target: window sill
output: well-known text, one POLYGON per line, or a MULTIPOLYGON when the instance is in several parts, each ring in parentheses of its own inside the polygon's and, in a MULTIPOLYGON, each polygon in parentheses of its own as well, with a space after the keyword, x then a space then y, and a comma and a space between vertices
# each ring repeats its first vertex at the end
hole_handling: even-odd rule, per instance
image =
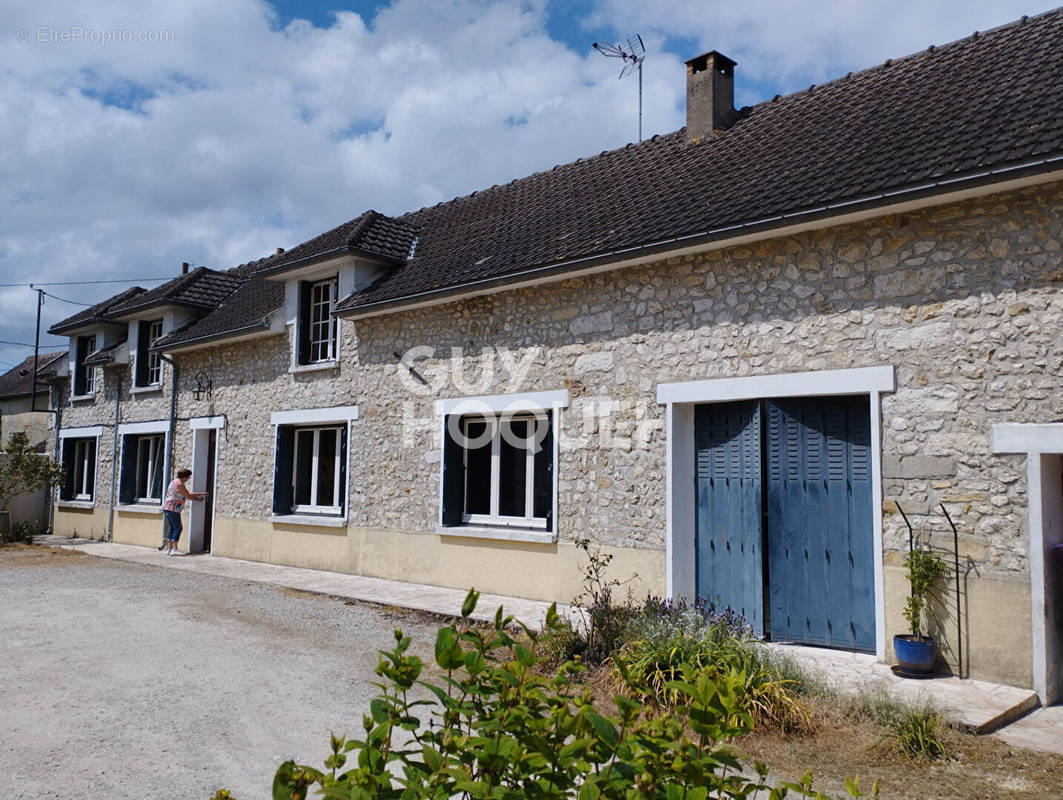
POLYGON ((472 525, 450 526, 439 525, 436 529, 437 534, 444 537, 475 538, 505 541, 511 541, 547 544, 554 544, 557 540, 556 534, 552 531, 518 528, 493 527, 472 525))
POLYGON ((328 361, 308 364, 297 364, 289 366, 289 372, 294 374, 318 372, 336 369, 341 365, 338 359, 328 361))
POLYGON ((94 500, 60 500, 56 503, 58 508, 66 509, 89 510, 94 509, 95 505, 94 500))
POLYGON ((272 515, 268 520, 274 524, 281 524, 305 526, 328 527, 338 528, 347 527, 348 521, 345 516, 323 516, 307 514, 289 514, 287 515, 272 515))
POLYGON ((94 400, 96 396, 95 392, 91 394, 79 395, 71 395, 70 399, 72 403, 73 402, 81 402, 94 400))
POLYGON ((130 394, 143 394, 161 392, 163 387, 161 381, 160 383, 143 386, 132 386, 130 389, 130 394))
POLYGON ((135 503, 136 504, 120 505, 116 506, 116 510, 120 513, 151 514, 162 514, 162 509, 161 504, 135 503))

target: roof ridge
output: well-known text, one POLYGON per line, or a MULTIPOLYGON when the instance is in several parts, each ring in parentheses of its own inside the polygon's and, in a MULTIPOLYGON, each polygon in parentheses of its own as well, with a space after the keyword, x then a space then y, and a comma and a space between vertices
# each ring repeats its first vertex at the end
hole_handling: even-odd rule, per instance
POLYGON ((881 70, 907 63, 919 58, 948 51, 970 43, 985 35, 996 34, 1063 12, 1063 6, 1031 16, 1025 15, 1015 20, 981 31, 975 31, 971 34, 939 45, 932 43, 922 50, 914 51, 902 56, 887 59, 881 63, 850 72, 820 84, 811 84, 808 88, 799 90, 783 95, 777 94, 772 98, 758 102, 749 108, 753 111, 776 102, 804 96, 816 90, 822 90, 850 80, 881 70))

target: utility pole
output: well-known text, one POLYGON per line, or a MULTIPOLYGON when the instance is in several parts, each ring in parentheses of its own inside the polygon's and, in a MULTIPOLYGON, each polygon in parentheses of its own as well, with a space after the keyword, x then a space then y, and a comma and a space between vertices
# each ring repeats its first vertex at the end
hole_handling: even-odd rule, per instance
POLYGON ((31 283, 30 288, 38 293, 35 340, 31 396, 31 412, 39 411, 36 407, 37 385, 39 350, 41 308, 44 302, 44 291, 38 288, 34 288, 31 283))

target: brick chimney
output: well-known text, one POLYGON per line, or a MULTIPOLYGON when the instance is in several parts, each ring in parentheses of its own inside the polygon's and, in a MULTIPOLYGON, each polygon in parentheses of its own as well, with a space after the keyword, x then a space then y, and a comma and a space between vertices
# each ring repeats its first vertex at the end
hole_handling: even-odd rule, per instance
POLYGON ((716 131, 724 130, 731 126, 739 115, 734 107, 734 69, 736 62, 716 51, 710 51, 687 61, 687 115, 686 132, 688 141, 696 141, 711 135, 716 131))
POLYGON ((182 275, 184 275, 188 274, 189 270, 189 266, 190 266, 188 262, 183 262, 182 265, 182 275))

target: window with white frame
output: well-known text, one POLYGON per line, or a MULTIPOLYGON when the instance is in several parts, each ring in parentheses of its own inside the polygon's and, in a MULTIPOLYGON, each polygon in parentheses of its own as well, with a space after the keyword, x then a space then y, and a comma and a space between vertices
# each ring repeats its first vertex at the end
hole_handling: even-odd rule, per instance
POLYGON ((154 386, 161 384, 162 378, 162 362, 160 353, 151 351, 151 345, 162 336, 163 328, 163 319, 141 320, 138 324, 138 336, 134 382, 137 387, 154 386))
POLYGON ((60 488, 60 499, 76 501, 92 501, 94 496, 96 455, 96 437, 89 438, 64 438, 62 448, 63 482, 60 488))
POLYGON ((75 349, 75 364, 73 380, 73 395, 78 396, 86 396, 95 393, 95 369, 85 364, 85 360, 96 350, 96 335, 91 335, 77 337, 75 349))
POLYGON ((346 456, 347 425, 330 424, 317 426, 278 425, 275 482, 274 513, 279 515, 290 514, 305 514, 342 516, 345 512, 346 480, 346 456))
POLYGON ((146 433, 123 435, 122 470, 120 489, 120 499, 123 504, 146 503, 160 503, 162 498, 166 451, 165 445, 166 435, 161 433, 146 433))
POLYGON ((337 339, 337 320, 332 314, 338 298, 338 278, 333 277, 315 282, 304 282, 300 284, 300 317, 297 335, 299 340, 298 355, 300 364, 311 364, 327 362, 335 360, 338 354, 337 339))
POLYGON ((467 525, 552 530, 554 455, 551 410, 536 413, 484 414, 445 417, 445 428, 442 522, 445 526, 467 525))

